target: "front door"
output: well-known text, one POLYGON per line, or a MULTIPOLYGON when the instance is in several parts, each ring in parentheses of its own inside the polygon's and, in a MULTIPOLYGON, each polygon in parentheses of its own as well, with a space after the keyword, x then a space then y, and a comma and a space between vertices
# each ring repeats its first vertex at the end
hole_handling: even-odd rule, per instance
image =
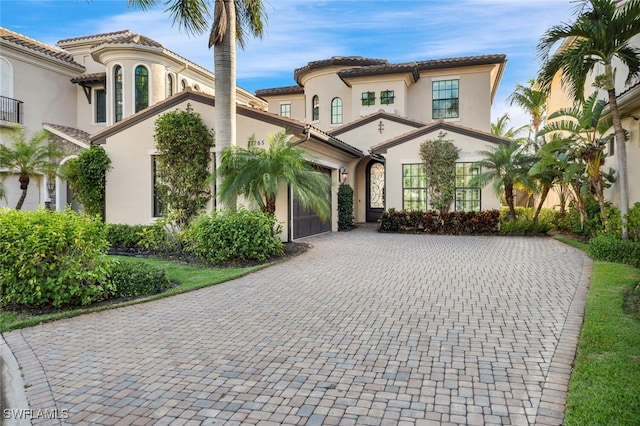
POLYGON ((383 163, 375 160, 371 160, 366 167, 366 222, 377 222, 379 218, 384 210, 385 200, 385 167, 383 163))

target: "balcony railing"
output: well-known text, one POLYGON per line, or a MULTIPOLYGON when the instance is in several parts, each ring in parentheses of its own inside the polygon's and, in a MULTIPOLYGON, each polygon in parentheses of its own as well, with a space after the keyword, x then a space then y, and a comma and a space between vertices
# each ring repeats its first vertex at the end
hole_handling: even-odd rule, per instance
POLYGON ((0 96, 0 120, 10 122, 16 123, 23 124, 23 102, 18 100, 2 96, 0 96))

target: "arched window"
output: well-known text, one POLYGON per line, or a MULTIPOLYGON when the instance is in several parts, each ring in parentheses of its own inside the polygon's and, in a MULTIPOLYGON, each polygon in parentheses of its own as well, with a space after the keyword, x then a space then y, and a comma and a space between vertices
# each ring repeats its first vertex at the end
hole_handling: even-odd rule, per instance
POLYGON ((200 86, 196 84, 195 86, 194 84, 194 89, 196 92, 200 92, 200 86))
POLYGON ((319 120, 319 99, 317 95, 315 95, 312 99, 312 121, 316 121, 319 120))
POLYGON ((137 66, 135 70, 135 111, 136 113, 145 108, 149 106, 149 77, 147 68, 143 66, 137 66))
POLYGON ((182 79, 184 80, 181 80, 181 91, 185 90, 187 86, 187 84, 186 80, 182 79))
POLYGON ((114 121, 117 122, 122 120, 123 116, 123 72, 122 67, 118 65, 114 69, 114 121))
POLYGON ((332 100, 331 105, 331 124, 342 124, 343 118, 343 104, 341 98, 337 97, 332 100))
POLYGON ((174 91, 174 80, 172 75, 167 73, 166 78, 166 97, 169 97, 173 95, 174 91))

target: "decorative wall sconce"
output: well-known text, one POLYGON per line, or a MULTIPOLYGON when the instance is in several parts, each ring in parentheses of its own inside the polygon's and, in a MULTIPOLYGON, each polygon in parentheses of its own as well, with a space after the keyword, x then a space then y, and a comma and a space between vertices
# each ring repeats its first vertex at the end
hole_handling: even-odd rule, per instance
POLYGON ((343 166, 341 166, 339 170, 339 180, 340 184, 345 184, 346 180, 347 180, 348 174, 347 169, 343 166))
POLYGON ((378 129, 380 134, 382 134, 384 130, 384 123, 381 119, 378 124, 378 129))

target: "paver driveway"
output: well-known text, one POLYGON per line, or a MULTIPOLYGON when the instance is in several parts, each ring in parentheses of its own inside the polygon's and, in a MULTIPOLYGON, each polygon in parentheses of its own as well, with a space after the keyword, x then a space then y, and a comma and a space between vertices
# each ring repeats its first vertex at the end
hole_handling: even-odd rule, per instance
POLYGON ((301 256, 231 282, 162 300, 55 322, 4 334, 22 369, 32 409, 68 410, 70 416, 61 423, 104 424, 449 424, 560 424, 563 418, 566 390, 580 326, 591 264, 584 254, 549 238, 461 237, 379 234, 367 227, 348 232, 328 234, 307 239, 315 248, 301 256))

